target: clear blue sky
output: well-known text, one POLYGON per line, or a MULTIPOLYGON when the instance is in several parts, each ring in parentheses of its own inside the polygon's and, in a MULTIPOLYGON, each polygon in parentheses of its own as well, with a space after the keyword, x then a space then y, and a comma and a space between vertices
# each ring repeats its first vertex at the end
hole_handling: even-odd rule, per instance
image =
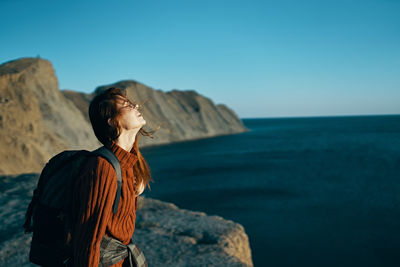
POLYGON ((59 80, 60 89, 69 89, 86 92, 91 92, 98 86, 126 79, 136 80, 153 88, 165 91, 193 89, 217 103, 226 103, 242 118, 260 117, 315 116, 375 114, 400 114, 400 1, 388 0, 333 1, 329 0, 302 1, 298 0, 254 1, 217 0, 103 1, 56 1, 0 0, 0 63, 22 57, 42 57, 52 62, 59 80))

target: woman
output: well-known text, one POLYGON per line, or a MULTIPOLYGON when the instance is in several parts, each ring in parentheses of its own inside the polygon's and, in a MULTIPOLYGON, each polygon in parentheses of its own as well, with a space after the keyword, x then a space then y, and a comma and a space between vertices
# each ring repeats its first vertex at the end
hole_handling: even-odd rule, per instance
MULTIPOLYGON (((139 105, 132 103, 127 97, 124 90, 117 88, 109 88, 95 97, 91 102, 89 108, 89 116, 95 134, 99 141, 114 152, 121 164, 122 176, 122 190, 117 213, 113 215, 112 208, 117 188, 117 178, 116 173, 111 164, 105 159, 99 156, 90 158, 86 164, 83 172, 75 187, 73 205, 74 212, 72 242, 73 266, 99 266, 100 252, 100 243, 104 235, 118 240, 125 245, 129 243, 134 231, 138 196, 142 193, 152 180, 149 167, 138 149, 138 133, 153 138, 151 134, 142 128, 147 123, 139 111, 139 105)), ((112 266, 127 266, 129 260, 125 259, 112 266)))

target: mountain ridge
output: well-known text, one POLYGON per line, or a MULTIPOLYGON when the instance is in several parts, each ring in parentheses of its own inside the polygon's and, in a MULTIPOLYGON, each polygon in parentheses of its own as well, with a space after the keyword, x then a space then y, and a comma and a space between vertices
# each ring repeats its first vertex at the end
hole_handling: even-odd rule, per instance
POLYGON ((8 61, 0 65, 0 155, 2 159, 0 163, 0 174, 18 174, 32 172, 40 172, 47 161, 56 154, 64 150, 82 149, 92 150, 102 145, 95 137, 88 116, 88 109, 91 99, 97 94, 110 87, 119 87, 126 90, 128 98, 135 102, 144 103, 142 113, 147 122, 144 128, 148 130, 156 129, 158 125, 162 126, 154 135, 153 139, 141 136, 139 140, 139 147, 165 144, 223 135, 240 133, 248 131, 234 111, 222 103, 215 105, 211 99, 204 96, 192 89, 183 91, 175 89, 165 92, 150 87, 132 79, 119 81, 108 85, 100 85, 91 93, 85 93, 68 89, 60 91, 56 73, 50 61, 42 58, 22 58, 8 61), (24 162, 24 164, 14 164, 17 162, 24 162))

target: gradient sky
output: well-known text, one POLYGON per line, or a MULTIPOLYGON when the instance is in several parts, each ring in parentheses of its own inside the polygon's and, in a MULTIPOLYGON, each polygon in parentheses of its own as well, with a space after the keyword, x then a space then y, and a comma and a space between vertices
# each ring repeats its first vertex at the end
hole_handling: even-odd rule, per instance
POLYGON ((217 103, 225 103, 242 118, 385 114, 400 114, 400 0, 386 0, 334 1, 330 0, 308 1, 295 0, 257 1, 214 0, 106 1, 82 1, 0 0, 0 63, 23 57, 41 57, 51 61, 56 71, 60 88, 86 92, 91 92, 99 85, 110 84, 121 80, 132 79, 162 91, 193 89, 217 103))

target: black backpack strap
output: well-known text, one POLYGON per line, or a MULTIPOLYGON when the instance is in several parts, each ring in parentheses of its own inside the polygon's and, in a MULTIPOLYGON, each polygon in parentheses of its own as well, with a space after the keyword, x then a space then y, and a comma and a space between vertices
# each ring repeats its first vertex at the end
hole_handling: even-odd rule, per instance
POLYGON ((91 152, 97 155, 98 155, 103 157, 108 160, 108 162, 112 165, 116 172, 117 176, 117 190, 113 206, 113 213, 116 214, 117 212, 121 194, 122 181, 122 177, 121 166, 119 161, 115 154, 109 149, 107 147, 103 146, 91 152))
POLYGON ((37 187, 34 191, 32 199, 28 207, 27 211, 25 215, 25 222, 23 226, 25 230, 25 233, 28 233, 33 231, 33 227, 31 222, 32 220, 33 212, 37 204, 39 199, 38 196, 38 189, 37 187))

